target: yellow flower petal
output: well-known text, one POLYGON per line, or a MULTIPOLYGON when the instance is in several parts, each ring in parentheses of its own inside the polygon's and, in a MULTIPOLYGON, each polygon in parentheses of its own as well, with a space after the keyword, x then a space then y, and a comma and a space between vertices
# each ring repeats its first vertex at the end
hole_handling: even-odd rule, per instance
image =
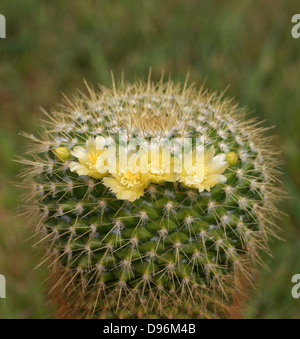
POLYGON ((214 157, 215 151, 212 146, 197 157, 193 155, 193 159, 192 164, 188 164, 188 168, 183 167, 183 172, 178 174, 179 180, 184 185, 193 188, 197 188, 201 193, 205 190, 210 191, 211 188, 218 184, 226 181, 226 177, 221 174, 227 169, 228 165, 225 154, 220 154, 214 157), (201 160, 201 156, 203 160, 197 163, 197 159, 201 160))
POLYGON ((105 139, 101 137, 97 137, 96 139, 91 139, 87 140, 85 148, 81 146, 75 146, 71 154, 78 159, 78 162, 72 162, 69 166, 71 171, 75 172, 79 175, 84 175, 92 177, 96 179, 100 179, 108 175, 108 165, 107 161, 108 153, 105 147, 105 139))
POLYGON ((111 190, 116 195, 118 199, 127 200, 133 202, 144 194, 144 189, 149 185, 149 179, 145 176, 141 174, 134 174, 128 171, 127 173, 119 174, 115 174, 110 177, 105 177, 103 180, 103 184, 111 190))

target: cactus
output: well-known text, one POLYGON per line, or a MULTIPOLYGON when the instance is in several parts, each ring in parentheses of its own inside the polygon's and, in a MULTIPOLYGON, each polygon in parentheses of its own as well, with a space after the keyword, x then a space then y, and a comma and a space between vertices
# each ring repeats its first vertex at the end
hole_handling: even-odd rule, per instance
MULTIPOLYGON (((58 306, 57 317, 75 318, 223 318, 237 315, 249 287, 253 282, 255 268, 261 261, 260 253, 268 250, 268 238, 276 235, 274 220, 278 213, 275 204, 280 195, 276 155, 276 151, 271 145, 270 138, 263 135, 265 131, 255 120, 246 120, 244 111, 228 100, 204 90, 197 91, 193 86, 175 84, 171 81, 154 83, 113 83, 113 89, 102 87, 98 92, 88 87, 89 95, 78 94, 63 107, 49 114, 39 137, 23 133, 31 142, 27 157, 20 160, 27 166, 22 174, 27 192, 24 203, 27 214, 33 218, 39 243, 43 243, 46 250, 42 263, 50 267, 50 297, 58 306), (130 170, 123 172, 118 168, 114 171, 108 170, 109 146, 116 145, 116 157, 120 158, 127 150, 128 143, 137 140, 149 143, 151 139, 177 141, 181 150, 183 140, 189 138, 193 150, 197 140, 202 141, 202 166, 193 160, 191 166, 176 172, 175 143, 167 150, 170 155, 169 172, 164 169, 161 152, 153 168, 147 157, 141 156, 138 161, 149 169, 148 173, 130 170), (193 173, 201 166, 203 175, 193 173)), ((137 148, 132 154, 137 155, 143 149, 137 148)))

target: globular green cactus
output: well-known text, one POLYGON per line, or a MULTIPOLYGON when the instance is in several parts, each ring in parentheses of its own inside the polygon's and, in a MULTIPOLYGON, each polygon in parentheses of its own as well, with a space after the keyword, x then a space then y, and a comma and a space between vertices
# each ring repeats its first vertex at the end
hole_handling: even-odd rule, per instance
POLYGON ((274 235, 274 217, 278 213, 274 205, 280 194, 276 155, 269 138, 263 136, 265 130, 255 121, 245 121, 245 112, 230 101, 204 91, 163 80, 155 84, 151 82, 130 84, 122 82, 111 89, 101 87, 98 93, 88 87, 89 95, 79 94, 60 109, 49 114, 40 137, 25 135, 32 140, 28 156, 20 161, 28 165, 24 173, 24 185, 28 190, 25 200, 26 210, 35 220, 38 243, 44 243, 47 250, 43 263, 48 263, 52 285, 50 296, 59 306, 57 317, 116 318, 204 318, 229 317, 235 314, 247 288, 252 283, 255 266, 260 261, 260 251, 268 251, 267 241, 270 235, 274 235), (167 152, 170 156, 169 171, 159 149, 157 162, 152 163, 145 157, 134 158, 136 166, 141 166, 135 172, 129 165, 124 173, 117 164, 115 171, 109 169, 108 162, 113 153, 110 146, 115 145, 115 160, 128 153, 128 143, 143 140, 130 155, 137 156, 153 139, 170 142, 167 152), (180 171, 176 166, 187 157, 182 151, 185 140, 190 140, 191 164, 180 171), (198 145, 200 150, 200 163, 193 158, 198 145), (149 170, 145 173, 139 169, 142 165, 149 170))

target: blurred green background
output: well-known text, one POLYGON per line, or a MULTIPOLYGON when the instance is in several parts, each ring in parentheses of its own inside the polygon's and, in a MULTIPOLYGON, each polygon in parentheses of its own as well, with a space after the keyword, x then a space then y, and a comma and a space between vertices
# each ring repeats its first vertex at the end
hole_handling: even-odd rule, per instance
POLYGON ((62 100, 61 92, 71 96, 75 88, 85 91, 83 77, 89 83, 111 85, 111 69, 117 79, 124 72, 126 80, 146 79, 151 66, 153 80, 158 79, 163 71, 171 73, 174 80, 184 80, 189 70, 191 81, 200 86, 205 80, 208 88, 221 91, 228 87, 227 94, 249 108, 253 115, 267 120, 265 124, 275 126, 272 132, 278 135, 278 144, 283 150, 282 158, 284 162, 282 179, 290 198, 279 207, 287 214, 280 222, 282 241, 275 240, 271 243, 273 258, 265 257, 269 270, 262 269, 256 289, 252 295, 244 316, 252 318, 300 318, 300 300, 294 300, 291 296, 291 277, 300 271, 300 110, 300 41, 291 37, 291 17, 300 11, 299 0, 264 1, 232 0, 223 1, 184 0, 84 0, 45 1, 31 0, 1 0, 0 13, 7 17, 7 39, 0 39, 0 272, 7 278, 7 299, 0 299, 0 318, 29 318, 52 317, 53 309, 47 305, 44 269, 33 270, 39 259, 39 253, 32 250, 29 242, 25 242, 29 235, 22 219, 13 217, 19 203, 20 191, 12 185, 21 168, 10 159, 24 152, 24 139, 18 135, 19 131, 35 132, 38 127, 41 115, 40 106, 48 110, 62 100))

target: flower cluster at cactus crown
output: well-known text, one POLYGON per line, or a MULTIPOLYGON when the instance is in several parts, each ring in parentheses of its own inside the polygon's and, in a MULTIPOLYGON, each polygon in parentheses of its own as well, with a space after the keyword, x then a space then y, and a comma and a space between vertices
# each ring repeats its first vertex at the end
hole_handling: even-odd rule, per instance
POLYGON ((103 179, 103 184, 116 194, 116 198, 132 202, 139 198, 144 194, 144 190, 152 183, 179 182, 188 187, 198 189, 199 192, 208 191, 218 183, 225 183, 227 179, 222 173, 227 169, 228 163, 226 160, 226 154, 222 153, 215 156, 215 150, 213 146, 206 150, 201 139, 198 139, 194 148, 192 138, 178 139, 155 140, 148 142, 144 139, 133 139, 128 146, 125 137, 128 134, 123 132, 119 137, 118 149, 116 143, 109 138, 99 137, 91 138, 87 140, 85 147, 79 146, 75 146, 71 154, 78 161, 71 161, 69 165, 70 170, 80 175, 89 176, 96 179, 103 179))

